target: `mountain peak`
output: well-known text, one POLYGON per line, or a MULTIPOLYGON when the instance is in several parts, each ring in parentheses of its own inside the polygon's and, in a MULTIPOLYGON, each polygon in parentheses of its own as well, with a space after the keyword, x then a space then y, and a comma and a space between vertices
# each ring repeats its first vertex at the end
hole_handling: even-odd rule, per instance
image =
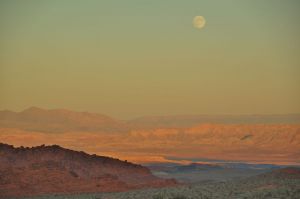
POLYGON ((33 106, 20 112, 0 112, 0 121, 3 127, 14 128, 19 128, 25 130, 30 130, 42 132, 58 132, 79 131, 108 132, 124 132, 128 130, 128 127, 122 122, 105 115, 94 113, 82 112, 78 112, 65 109, 45 109, 33 106))

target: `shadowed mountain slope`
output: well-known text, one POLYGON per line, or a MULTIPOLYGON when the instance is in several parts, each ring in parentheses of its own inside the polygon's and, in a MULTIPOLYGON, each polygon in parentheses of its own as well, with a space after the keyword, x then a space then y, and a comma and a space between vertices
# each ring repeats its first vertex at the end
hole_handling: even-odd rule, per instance
POLYGON ((122 191, 146 187, 160 187, 176 185, 175 180, 169 180, 161 179, 152 175, 149 169, 145 167, 124 161, 107 157, 87 154, 83 152, 79 152, 65 149, 57 145, 49 146, 41 146, 29 148, 20 147, 15 149, 12 145, 0 144, 0 198, 4 198, 10 196, 17 196, 38 195, 60 193, 74 193, 95 192, 122 191))

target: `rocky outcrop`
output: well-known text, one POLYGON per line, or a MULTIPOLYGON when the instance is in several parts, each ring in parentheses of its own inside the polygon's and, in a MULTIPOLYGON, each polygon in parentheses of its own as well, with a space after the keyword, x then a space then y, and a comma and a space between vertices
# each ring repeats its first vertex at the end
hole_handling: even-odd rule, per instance
POLYGON ((173 179, 167 180, 158 178, 152 175, 149 169, 143 166, 112 158, 102 156, 92 155, 63 148, 57 145, 32 147, 22 147, 16 148, 10 145, 0 144, 0 197, 4 198, 10 196, 24 196, 50 194, 63 193, 103 192, 112 191, 123 191, 133 189, 148 187, 160 187, 177 185, 173 179))

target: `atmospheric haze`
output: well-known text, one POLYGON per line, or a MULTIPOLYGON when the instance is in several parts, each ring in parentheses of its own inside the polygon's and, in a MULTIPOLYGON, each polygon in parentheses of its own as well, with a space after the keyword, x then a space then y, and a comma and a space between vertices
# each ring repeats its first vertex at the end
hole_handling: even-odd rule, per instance
MULTIPOLYGON (((41 2, 31 1, 22 2, 13 0, 0 2, 0 55, 0 109, 20 111, 33 105, 48 108, 67 108, 72 110, 104 113, 121 119, 125 119, 148 115, 215 114, 280 114, 300 112, 300 96, 299 39, 300 31, 299 24, 300 2, 292 0, 240 1, 236 0, 213 2, 208 0, 200 1, 153 1, 149 2, 127 1, 45 1, 41 2), (195 16, 204 16, 209 24, 197 32, 191 23, 195 16)), ((205 25, 201 19, 198 27, 205 25)))

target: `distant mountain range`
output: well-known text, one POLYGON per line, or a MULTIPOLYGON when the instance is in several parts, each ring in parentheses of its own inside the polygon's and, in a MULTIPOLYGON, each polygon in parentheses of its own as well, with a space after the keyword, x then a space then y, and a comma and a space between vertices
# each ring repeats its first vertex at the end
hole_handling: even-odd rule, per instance
POLYGON ((58 109, 48 110, 35 107, 31 107, 21 112, 4 111, 0 111, 0 127, 9 128, 17 128, 25 130, 37 131, 44 132, 57 132, 80 131, 94 131, 117 132, 123 132, 128 130, 127 125, 123 122, 114 119, 104 115, 94 113, 82 112, 77 112, 64 109, 58 109))
POLYGON ((199 163, 195 162, 197 163, 186 164, 188 165, 177 164, 159 163, 147 164, 147 167, 154 171, 158 171, 179 172, 195 172, 207 170, 231 169, 243 169, 247 170, 249 169, 266 170, 264 169, 270 170, 277 169, 285 167, 280 165, 266 164, 259 164, 239 163, 226 162, 220 163, 199 163))
POLYGON ((287 167, 282 165, 262 164, 253 164, 241 163, 223 162, 221 163, 193 163, 185 165, 180 164, 158 163, 147 164, 147 167, 156 175, 160 177, 173 178, 180 182, 187 183, 215 182, 220 182, 231 180, 239 179, 243 179, 282 168, 287 167))
POLYGON ((134 164, 129 162, 102 156, 92 155, 63 148, 57 145, 49 146, 39 146, 30 148, 26 147, 15 148, 10 145, 0 143, 0 198, 16 196, 25 196, 64 193, 65 194, 91 192, 99 192, 122 191, 133 189, 148 187, 158 187, 173 186, 177 184, 175 180, 169 179, 161 179, 152 175, 149 169, 140 165, 134 164))
POLYGON ((257 114, 249 115, 236 115, 225 114, 221 115, 185 115, 163 116, 150 116, 137 118, 128 122, 128 124, 131 124, 136 127, 145 128, 184 128, 191 127, 196 125, 208 123, 215 124, 300 124, 300 114, 281 114, 261 115, 257 114))
POLYGON ((159 162, 178 162, 183 163, 200 162, 206 159, 213 160, 240 161, 265 164, 273 163, 280 164, 300 164, 300 114, 282 115, 269 115, 235 116, 231 115, 215 116, 179 116, 157 117, 148 117, 127 121, 121 121, 104 115, 84 112, 77 112, 61 109, 49 110, 33 107, 20 112, 0 111, 0 141, 18 146, 34 146, 42 144, 56 144, 76 150, 83 150, 90 153, 103 154, 140 163, 159 162))
POLYGON ((65 132, 76 131, 83 132, 81 131, 98 132, 115 132, 113 133, 127 132, 131 130, 142 129, 173 128, 185 128, 207 123, 216 124, 300 124, 300 114, 256 115, 190 115, 160 116, 142 117, 131 120, 125 121, 118 120, 105 115, 95 113, 83 112, 77 112, 64 109, 55 109, 49 110, 36 107, 32 107, 20 112, 15 112, 7 110, 0 111, 0 127, 5 128, 17 128, 25 130, 44 132, 65 132))

